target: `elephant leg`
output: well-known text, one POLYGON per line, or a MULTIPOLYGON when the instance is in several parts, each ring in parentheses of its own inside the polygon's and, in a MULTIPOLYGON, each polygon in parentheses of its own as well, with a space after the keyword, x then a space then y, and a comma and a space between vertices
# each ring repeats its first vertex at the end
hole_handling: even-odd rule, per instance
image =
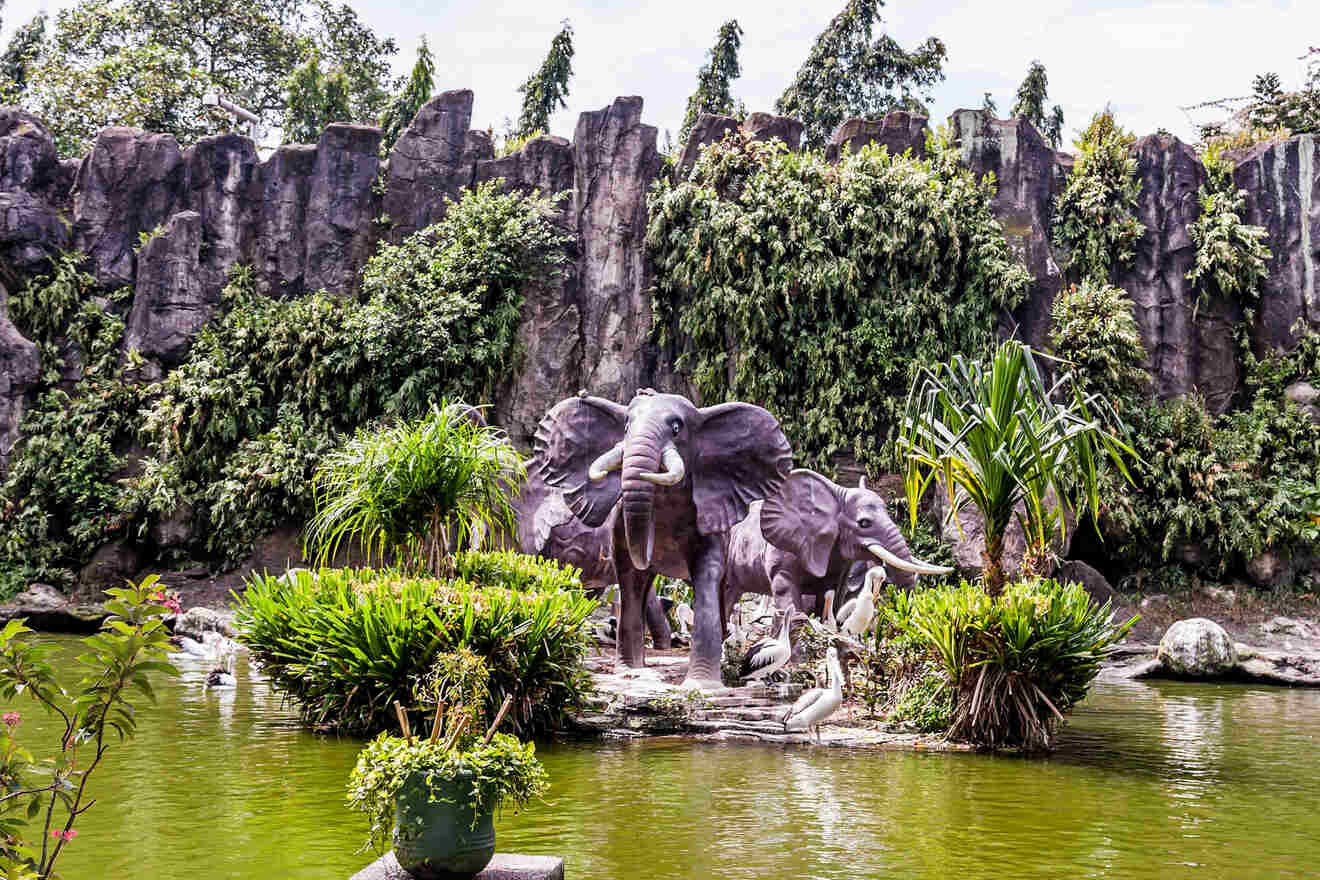
POLYGON ((721 604, 719 593, 722 587, 725 564, 722 543, 716 538, 704 537, 700 540, 689 567, 693 576, 694 616, 691 639, 691 652, 686 684, 694 684, 704 688, 722 688, 720 669, 722 647, 722 626, 719 619, 721 604))
POLYGON ((618 572, 620 604, 616 639, 617 663, 630 668, 639 668, 645 665, 643 634, 644 614, 649 575, 648 571, 640 571, 621 565, 618 572))
POLYGON ((672 645, 672 634, 666 614, 658 596, 653 587, 654 578, 650 578, 652 585, 647 587, 647 595, 645 607, 646 620, 647 626, 652 636, 653 644, 657 650, 668 650, 672 645))

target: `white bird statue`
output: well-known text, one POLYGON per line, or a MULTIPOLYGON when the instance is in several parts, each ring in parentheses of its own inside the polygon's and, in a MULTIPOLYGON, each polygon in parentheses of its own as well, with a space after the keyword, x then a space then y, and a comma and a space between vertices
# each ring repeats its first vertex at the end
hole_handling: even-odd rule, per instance
POLYGON ((873 566, 867 570, 862 589, 857 595, 848 600, 839 608, 836 619, 841 631, 859 639, 868 632, 874 618, 879 592, 885 580, 885 570, 883 566, 873 566))
POLYGON ((690 605, 681 601, 676 604, 674 611, 676 619, 679 625, 679 634, 685 637, 690 635, 691 628, 694 622, 694 612, 690 605))
POLYGON ((763 638, 752 645, 744 655, 739 672, 740 678, 744 680, 764 678, 776 673, 787 664, 792 655, 791 632, 791 625, 794 615, 793 610, 785 610, 779 632, 777 636, 763 638))
POLYGON ((782 719, 785 731, 815 729, 817 742, 821 741, 820 724, 834 714, 842 704, 842 674, 837 647, 831 646, 827 653, 827 664, 829 688, 813 688, 802 695, 787 712, 782 719))

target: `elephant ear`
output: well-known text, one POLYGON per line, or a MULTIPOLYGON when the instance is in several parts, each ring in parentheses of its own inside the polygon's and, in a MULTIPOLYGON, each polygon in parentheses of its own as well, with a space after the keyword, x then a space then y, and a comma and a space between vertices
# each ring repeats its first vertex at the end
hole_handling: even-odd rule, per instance
POLYGON ((726 403, 700 409, 701 425, 693 437, 696 467, 692 478, 698 530, 705 535, 725 532, 745 517, 750 503, 774 495, 792 467, 792 455, 786 436, 774 416, 761 407, 744 403, 726 403))
POLYGON ((597 458, 622 440, 626 424, 628 409, 605 399, 580 395, 557 403, 541 421, 534 437, 534 455, 540 463, 540 474, 547 484, 562 491, 572 512, 588 526, 597 527, 605 521, 621 493, 621 473, 616 468, 599 481, 588 480, 588 468, 597 458))
POLYGON ((763 536, 776 547, 794 553, 803 561, 811 575, 818 578, 825 575, 838 534, 841 496, 836 484, 816 472, 804 468, 792 471, 777 496, 767 499, 761 510, 761 528, 763 536))

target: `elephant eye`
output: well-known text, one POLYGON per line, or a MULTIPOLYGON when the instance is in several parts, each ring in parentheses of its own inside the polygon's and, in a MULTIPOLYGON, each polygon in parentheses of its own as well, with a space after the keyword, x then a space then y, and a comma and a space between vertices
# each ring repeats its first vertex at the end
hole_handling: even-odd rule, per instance
POLYGON ((859 528, 864 529, 869 529, 873 525, 873 521, 869 518, 864 517, 858 520, 858 524, 859 528))
POLYGON ((671 422, 671 428, 673 435, 678 436, 683 428, 683 424, 681 420, 676 419, 671 422))

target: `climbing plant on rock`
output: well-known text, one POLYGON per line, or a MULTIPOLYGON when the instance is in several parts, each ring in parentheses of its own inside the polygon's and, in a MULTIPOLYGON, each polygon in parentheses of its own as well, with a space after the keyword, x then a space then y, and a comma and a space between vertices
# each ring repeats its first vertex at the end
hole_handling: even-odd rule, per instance
POLYGON ((1053 353, 1067 362, 1076 379, 1087 393, 1099 394, 1122 412, 1143 398, 1151 378, 1144 368, 1146 354, 1134 314, 1132 301, 1123 290, 1112 285, 1087 281, 1063 289, 1056 297, 1051 308, 1052 325, 1050 339, 1053 353))
POLYGON ((1067 273, 1072 280, 1089 280, 1102 284, 1112 282, 1114 273, 1130 264, 1135 255, 1135 245, 1145 229, 1135 214, 1140 192, 1136 161, 1130 152, 1135 138, 1117 125, 1111 112, 1107 109, 1095 115, 1077 143, 1077 158, 1064 190, 1055 204, 1054 241, 1065 257, 1067 273))
POLYGON ((1198 292, 1198 304, 1204 304, 1210 295, 1216 294, 1237 301, 1244 310, 1244 329, 1252 323, 1263 283, 1268 277, 1267 261, 1271 256, 1265 241, 1268 233, 1264 228, 1247 224, 1244 219, 1247 194, 1236 187, 1232 179, 1232 163, 1223 156, 1223 148, 1212 142, 1202 157, 1207 173, 1207 182, 1199 191, 1200 214, 1187 230, 1196 248, 1196 261, 1186 277, 1195 284, 1198 292))
POLYGON ((1023 298, 1031 277, 1013 256, 989 207, 994 184, 963 171, 941 140, 932 141, 932 158, 891 157, 882 147, 869 146, 831 166, 819 152, 790 153, 780 142, 756 143, 739 131, 707 149, 686 181, 658 180, 651 194, 647 243, 656 266, 655 309, 659 341, 677 349, 677 364, 706 403, 741 397, 765 406, 783 418, 799 464, 827 467, 832 455, 849 452, 866 464, 886 462, 880 447, 901 411, 914 367, 962 352, 981 352, 994 341, 997 315, 1023 298))

